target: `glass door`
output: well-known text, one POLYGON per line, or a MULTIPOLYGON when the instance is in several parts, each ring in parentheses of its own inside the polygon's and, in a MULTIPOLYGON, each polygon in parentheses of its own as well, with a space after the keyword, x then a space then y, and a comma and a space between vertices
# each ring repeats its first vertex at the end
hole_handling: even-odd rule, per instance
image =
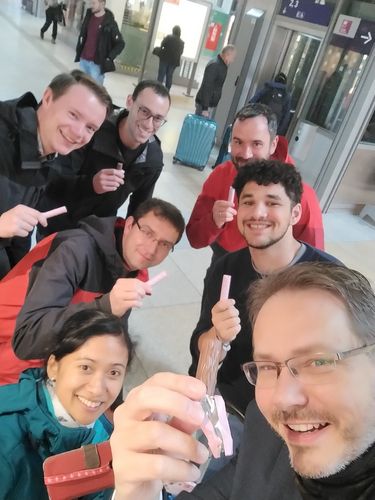
POLYGON ((288 83, 288 87, 291 93, 291 118, 296 110, 314 64, 315 59, 317 55, 321 39, 299 32, 292 31, 289 43, 286 50, 285 55, 277 72, 282 71, 287 77, 288 83))

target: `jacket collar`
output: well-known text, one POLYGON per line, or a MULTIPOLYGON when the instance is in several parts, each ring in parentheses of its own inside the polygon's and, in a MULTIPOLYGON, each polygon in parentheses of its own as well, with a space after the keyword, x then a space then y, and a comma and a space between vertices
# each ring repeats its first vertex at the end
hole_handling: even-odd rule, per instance
POLYGON ((19 413, 23 428, 28 435, 31 445, 43 459, 48 456, 79 447, 83 444, 90 442, 94 435, 94 431, 85 427, 69 428, 62 426, 48 410, 47 403, 43 389, 43 381, 44 369, 29 369, 22 373, 18 384, 14 384, 2 387, 2 395, 6 404, 6 413, 19 413))
POLYGON ((19 138, 18 140, 21 166, 24 169, 39 169, 41 166, 37 132, 38 128, 37 116, 36 112, 38 104, 34 96, 30 91, 18 98, 8 102, 12 108, 12 116, 9 116, 7 120, 12 127, 13 133, 18 134, 19 138))
MULTIPOLYGON (((120 141, 118 131, 119 125, 121 121, 129 115, 129 111, 125 109, 120 109, 113 113, 104 123, 98 132, 94 136, 92 144, 92 150, 99 152, 116 160, 123 163, 124 160, 121 149, 118 142, 120 141)), ((143 144, 143 148, 140 147, 139 155, 146 154, 147 145, 155 141, 160 142, 156 136, 152 135, 149 140, 143 144)))

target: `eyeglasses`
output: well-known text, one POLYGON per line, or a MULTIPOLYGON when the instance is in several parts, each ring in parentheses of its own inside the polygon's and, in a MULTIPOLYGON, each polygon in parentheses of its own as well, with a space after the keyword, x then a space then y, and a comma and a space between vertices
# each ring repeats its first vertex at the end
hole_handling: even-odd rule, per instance
POLYGON ((338 363, 344 359, 371 351, 375 348, 375 344, 365 346, 342 352, 330 353, 319 353, 291 358, 282 363, 271 361, 254 361, 248 362, 242 365, 242 369, 249 383, 261 388, 269 388, 275 386, 283 367, 287 368, 292 376, 296 377, 305 384, 310 385, 324 383, 326 375, 334 371, 338 363))
POLYGON ((141 226, 137 220, 135 222, 139 230, 146 241, 152 242, 156 241, 158 249, 163 251, 165 252, 169 252, 174 250, 174 244, 165 240, 158 240, 155 236, 155 234, 153 230, 147 226, 141 226))
POLYGON ((139 107, 138 105, 138 115, 139 119, 144 120, 148 120, 152 117, 153 124, 155 128, 159 128, 166 123, 167 120, 162 116, 160 115, 153 115, 150 110, 146 107, 140 105, 139 107))

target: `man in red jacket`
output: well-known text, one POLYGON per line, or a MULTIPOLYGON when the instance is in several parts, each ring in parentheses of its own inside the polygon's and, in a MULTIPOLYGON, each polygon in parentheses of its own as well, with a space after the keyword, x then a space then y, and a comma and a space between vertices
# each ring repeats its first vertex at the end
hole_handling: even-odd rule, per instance
MULTIPOLYGON (((288 145, 285 138, 276 135, 277 127, 277 118, 267 106, 260 104, 248 104, 237 113, 233 125, 230 145, 232 159, 216 167, 205 182, 195 204, 186 229, 188 240, 193 248, 202 248, 210 245, 213 251, 213 261, 228 252, 236 251, 246 246, 246 242, 239 232, 236 224, 237 204, 236 198, 233 202, 228 201, 229 189, 233 182, 239 168, 253 159, 275 159, 288 163, 294 164, 293 160, 288 154, 288 145)), ((293 235, 295 239, 305 242, 319 249, 324 250, 324 237, 322 215, 316 194, 312 187, 303 182, 302 207, 302 213, 300 221, 293 227, 293 235)))

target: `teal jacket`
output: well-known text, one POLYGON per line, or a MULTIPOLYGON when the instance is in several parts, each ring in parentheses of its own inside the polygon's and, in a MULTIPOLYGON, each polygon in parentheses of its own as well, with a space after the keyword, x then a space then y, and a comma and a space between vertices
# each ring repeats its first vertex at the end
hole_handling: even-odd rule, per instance
MULTIPOLYGON (((29 369, 22 373, 18 383, 0 387, 0 500, 48 500, 48 495, 44 484, 42 464, 45 459, 50 456, 77 448, 94 440, 95 434, 94 430, 86 427, 70 428, 62 426, 48 410, 42 382, 43 369, 29 369)), ((97 495, 90 495, 90 499, 105 498, 102 492, 97 495)))

